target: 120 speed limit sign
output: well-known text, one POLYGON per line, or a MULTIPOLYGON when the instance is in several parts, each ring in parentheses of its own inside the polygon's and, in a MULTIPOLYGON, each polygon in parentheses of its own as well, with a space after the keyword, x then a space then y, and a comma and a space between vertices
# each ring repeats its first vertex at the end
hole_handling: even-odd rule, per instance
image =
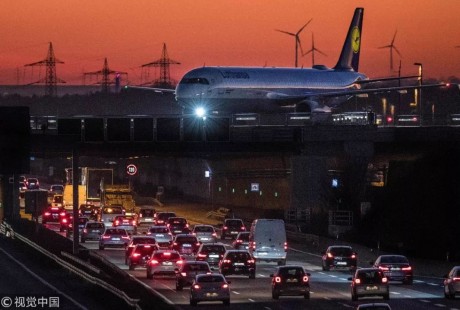
POLYGON ((129 164, 127 167, 127 174, 132 176, 136 174, 137 173, 137 169, 136 165, 132 164, 129 164))

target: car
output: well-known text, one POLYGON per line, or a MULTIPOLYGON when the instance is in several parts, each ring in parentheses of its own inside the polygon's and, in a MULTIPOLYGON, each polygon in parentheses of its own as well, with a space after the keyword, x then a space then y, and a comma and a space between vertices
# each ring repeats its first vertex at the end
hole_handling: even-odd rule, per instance
POLYGON ((304 268, 299 265, 286 265, 277 267, 275 273, 270 275, 272 279, 271 283, 272 289, 272 299, 278 299, 282 295, 295 296, 299 295, 304 296, 305 300, 310 298, 310 273, 305 272, 304 268))
POLYGON ((226 251, 226 246, 222 243, 205 243, 201 244, 197 252, 195 260, 200 261, 204 261, 208 263, 210 265, 214 265, 218 266, 226 251))
POLYGON ((373 267, 381 269, 389 281, 401 281, 405 284, 413 284, 413 269, 406 256, 402 255, 390 255, 382 255, 378 257, 373 264, 373 267))
POLYGON ((79 213, 84 216, 86 216, 93 220, 97 220, 98 208, 92 204, 88 204, 86 203, 84 204, 80 204, 79 209, 79 213))
POLYGON ((125 210, 123 206, 121 205, 109 205, 101 207, 100 213, 98 215, 98 220, 102 222, 107 226, 111 226, 113 221, 114 217, 120 215, 125 215, 125 210))
POLYGON ((364 303, 366 304, 361 304, 356 307, 356 310, 391 310, 391 308, 389 304, 385 303, 364 303))
POLYGON ((287 258, 287 249, 288 249, 285 224, 283 219, 254 219, 251 225, 249 239, 250 246, 248 250, 255 260, 259 262, 265 261, 266 262, 275 262, 279 265, 285 265, 287 258))
POLYGON ((190 233, 190 230, 188 222, 186 218, 180 217, 169 217, 166 222, 166 225, 170 230, 173 235, 180 234, 186 234, 190 233))
POLYGON ((358 300, 361 297, 378 296, 382 296, 385 300, 389 300, 389 281, 382 270, 378 268, 360 268, 355 271, 353 277, 347 279, 351 282, 351 299, 354 301, 358 300))
POLYGON ((119 215, 114 217, 112 224, 113 227, 122 228, 126 230, 129 234, 137 234, 137 221, 135 217, 133 216, 123 215, 119 215))
POLYGON ((104 250, 106 246, 107 247, 119 247, 123 248, 127 247, 128 244, 130 240, 130 237, 126 230, 121 228, 106 228, 104 232, 101 236, 99 242, 99 250, 104 250))
POLYGON ((50 206, 46 208, 45 208, 42 214, 42 224, 47 224, 45 223, 51 222, 60 223, 61 219, 66 216, 66 212, 64 208, 62 207, 54 207, 50 206))
POLYGON ((220 274, 198 274, 192 284, 190 291, 190 305, 195 306, 202 301, 222 301, 224 305, 230 305, 230 292, 229 285, 231 282, 226 280, 224 276, 220 274))
POLYGON ((215 243, 217 238, 217 234, 213 226, 211 225, 205 225, 201 224, 199 225, 195 225, 192 231, 192 235, 193 233, 197 237, 200 242, 207 243, 205 242, 215 243))
POLYGON ((64 186, 60 184, 54 184, 50 186, 49 192, 51 192, 55 194, 59 194, 62 195, 64 191, 64 186))
POLYGON ((211 274, 212 272, 210 267, 208 263, 203 261, 185 261, 180 268, 176 269, 176 290, 181 291, 184 287, 192 284, 197 274, 211 274))
POLYGON ((27 189, 39 189, 39 180, 36 178, 27 178, 25 182, 27 189))
POLYGON ((146 244, 155 245, 158 249, 158 246, 156 238, 152 236, 144 235, 136 235, 132 237, 126 249, 125 254, 125 264, 128 264, 128 258, 133 250, 137 244, 146 244))
POLYGON ((219 272, 225 276, 232 274, 241 275, 248 275, 250 279, 255 279, 256 267, 256 263, 254 259, 247 250, 227 250, 219 263, 219 272))
POLYGON ((196 236, 195 236, 191 234, 177 234, 174 238, 171 248, 172 249, 177 251, 182 255, 195 255, 199 248, 200 244, 196 236))
POLYGON ((176 217, 176 214, 173 212, 158 212, 155 214, 154 223, 154 224, 158 226, 162 225, 166 225, 167 220, 171 217, 176 217))
POLYGON ((234 249, 244 249, 248 250, 249 248, 249 238, 250 232, 245 231, 238 233, 238 234, 236 238, 233 242, 232 245, 234 249))
POLYGON ((21 181, 20 183, 19 181, 19 191, 21 192, 25 192, 23 191, 27 190, 27 188, 26 183, 21 181))
POLYGON ((246 227, 241 219, 225 219, 223 225, 221 235, 221 239, 223 240, 229 237, 233 239, 237 236, 239 232, 244 231, 246 231, 246 227))
POLYGON ((146 267, 147 263, 149 260, 151 256, 154 251, 158 250, 158 248, 156 244, 136 244, 132 251, 127 259, 127 263, 129 267, 129 270, 135 270, 136 267, 146 267))
POLYGON ((138 226, 144 224, 150 224, 150 225, 154 223, 154 216, 156 212, 155 208, 151 206, 142 206, 139 211, 138 218, 137 217, 138 222, 138 226))
POLYGON ((103 223, 89 220, 90 221, 87 221, 81 233, 81 243, 85 243, 87 239, 88 240, 99 240, 105 229, 105 225, 103 223))
POLYGON ((152 279, 156 275, 175 275, 176 269, 180 268, 180 266, 185 262, 181 255, 177 251, 173 250, 158 250, 153 252, 151 257, 147 263, 147 269, 146 273, 148 279, 152 279))
MULTIPOLYGON (((78 227, 79 235, 80 235, 84 228, 86 224, 89 220, 89 218, 85 216, 79 216, 77 220, 78 222, 78 227)), ((73 235, 73 216, 71 216, 67 227, 65 231, 66 233, 66 237, 69 237, 73 235)))
POLYGON ((344 268, 352 271, 356 270, 357 266, 357 253, 353 251, 352 246, 340 245, 330 245, 326 250, 322 252, 322 271, 329 271, 331 268, 338 269, 344 268))
POLYGON ((64 205, 63 199, 63 195, 61 194, 54 194, 52 198, 51 206, 58 207, 63 207, 64 205))
POLYGON ((447 275, 444 275, 444 279, 443 283, 444 287, 444 296, 449 299, 454 298, 455 298, 456 295, 460 293, 460 266, 454 266, 447 275))
POLYGON ((170 249, 172 245, 173 241, 173 237, 172 234, 167 226, 151 226, 146 234, 152 236, 157 240, 157 243, 160 249, 170 249))
POLYGON ((68 230, 69 224, 71 224, 73 220, 73 211, 71 210, 65 212, 65 215, 60 217, 60 232, 64 232, 68 230))

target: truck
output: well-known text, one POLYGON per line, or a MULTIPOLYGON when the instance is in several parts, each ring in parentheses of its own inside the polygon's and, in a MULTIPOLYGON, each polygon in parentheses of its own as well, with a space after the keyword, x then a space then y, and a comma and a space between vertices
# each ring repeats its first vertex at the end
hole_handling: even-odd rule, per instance
MULTIPOLYGON (((79 204, 90 203, 99 206, 100 204, 100 200, 101 188, 104 186, 113 184, 113 168, 103 168, 81 167, 79 170, 79 178, 78 176, 79 183, 78 187, 79 195, 79 204)), ((66 184, 64 188, 64 207, 67 209, 71 209, 73 205, 73 168, 66 168, 66 184)))
POLYGON ((122 184, 114 184, 112 185, 108 184, 104 184, 102 188, 100 197, 102 206, 115 205, 121 205, 125 210, 127 215, 134 215, 136 212, 135 208, 136 208, 134 197, 134 193, 130 185, 122 184))

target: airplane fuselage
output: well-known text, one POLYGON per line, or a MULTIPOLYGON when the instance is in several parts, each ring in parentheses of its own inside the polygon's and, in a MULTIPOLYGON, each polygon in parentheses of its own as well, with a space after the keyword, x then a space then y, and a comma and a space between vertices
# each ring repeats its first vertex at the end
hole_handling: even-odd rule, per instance
POLYGON ((199 106, 204 106, 209 110, 249 112, 258 111, 268 111, 298 104, 308 98, 314 97, 315 93, 335 92, 358 87, 355 81, 367 79, 366 75, 352 71, 340 71, 323 67, 318 68, 268 68, 246 67, 203 67, 192 70, 184 75, 176 89, 176 99, 183 107, 193 109, 199 106))

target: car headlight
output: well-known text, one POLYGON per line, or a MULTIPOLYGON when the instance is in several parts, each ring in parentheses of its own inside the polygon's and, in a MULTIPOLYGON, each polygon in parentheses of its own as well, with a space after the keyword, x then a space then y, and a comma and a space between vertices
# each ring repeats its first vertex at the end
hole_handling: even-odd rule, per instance
POLYGON ((203 107, 199 107, 195 109, 195 112, 196 116, 200 117, 204 117, 206 115, 206 111, 203 107))

